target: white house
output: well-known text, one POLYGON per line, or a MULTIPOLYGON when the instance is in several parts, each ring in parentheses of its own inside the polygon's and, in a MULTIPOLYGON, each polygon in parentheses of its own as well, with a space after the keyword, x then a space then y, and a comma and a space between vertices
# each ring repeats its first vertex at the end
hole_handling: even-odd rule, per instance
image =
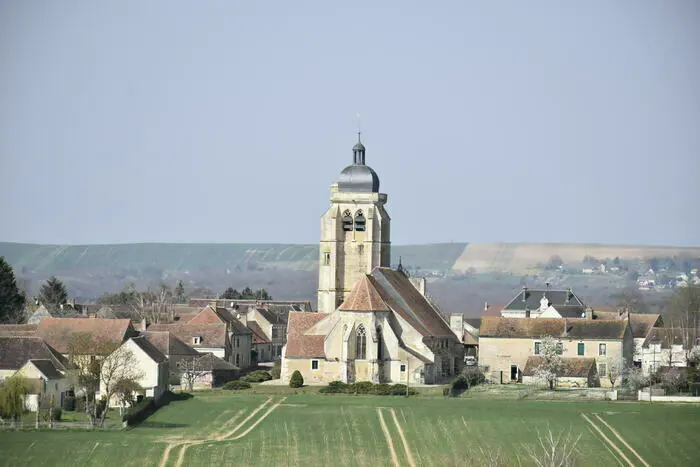
MULTIPOLYGON (((104 360, 100 388, 100 393, 105 393, 109 384, 113 384, 121 377, 130 377, 135 378, 140 387, 142 395, 153 398, 157 401, 168 389, 169 368, 166 356, 161 352, 143 336, 130 338, 104 360)), ((118 406, 119 402, 114 399, 110 401, 110 406, 118 406)))
POLYGON ((39 406, 46 407, 61 407, 65 396, 70 386, 64 374, 56 368, 52 360, 48 359, 34 359, 29 361, 16 372, 16 375, 20 375, 28 379, 31 383, 29 392, 25 398, 25 407, 30 411, 36 411, 39 406))

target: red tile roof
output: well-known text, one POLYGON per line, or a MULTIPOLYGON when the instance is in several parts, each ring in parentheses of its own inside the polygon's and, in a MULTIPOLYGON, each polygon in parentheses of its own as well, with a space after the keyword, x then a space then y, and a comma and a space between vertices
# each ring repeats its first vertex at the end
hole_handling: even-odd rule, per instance
POLYGON ((190 355, 199 355, 199 352, 189 346, 180 339, 176 337, 173 333, 165 331, 145 331, 140 333, 143 336, 161 352, 169 357, 173 356, 190 355))
POLYGON ((286 358, 325 358, 325 352, 324 345, 325 335, 305 334, 309 329, 330 315, 323 313, 290 312, 288 316, 288 332, 286 348, 286 358))
POLYGON ((55 349, 50 346, 42 339, 38 337, 0 337, 0 369, 11 370, 17 370, 24 366, 29 359, 42 359, 51 360, 55 367, 62 371, 75 367, 55 349))
POLYGON ((271 341, 257 322, 258 321, 248 321, 247 324, 248 328, 252 331, 253 337, 253 343, 270 343, 271 341))
POLYGON ((101 343, 110 343, 120 344, 129 337, 137 335, 129 319, 72 318, 43 318, 39 324, 37 330, 37 336, 41 337, 51 346, 63 354, 69 354, 70 346, 74 334, 89 334, 96 346, 101 343))
POLYGON ((21 337, 23 336, 28 337, 35 336, 38 325, 34 324, 4 324, 0 326, 0 336, 17 337, 21 337))
POLYGON ((385 303, 371 277, 367 275, 363 275, 338 309, 341 311, 390 311, 389 307, 385 303))
POLYGON ((226 324, 208 324, 178 323, 176 324, 154 324, 149 327, 147 331, 168 331, 172 333, 189 346, 196 348, 226 348, 227 344, 227 333, 226 324), (201 343, 194 345, 194 337, 201 337, 201 343))
POLYGON ((551 318, 509 318, 483 317, 479 333, 480 337, 540 338, 545 336, 578 338, 583 339, 623 339, 627 328, 627 322, 623 320, 594 320, 551 318))

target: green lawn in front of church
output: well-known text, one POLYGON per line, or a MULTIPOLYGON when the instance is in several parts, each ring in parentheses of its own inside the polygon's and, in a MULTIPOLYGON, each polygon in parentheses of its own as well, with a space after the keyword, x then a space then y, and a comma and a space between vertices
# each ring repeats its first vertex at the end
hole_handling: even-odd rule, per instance
POLYGON ((200 394, 189 400, 179 401, 162 408, 140 426, 126 431, 50 431, 0 432, 0 465, 198 466, 203 465, 394 465, 484 465, 483 457, 499 453, 504 465, 530 465, 527 448, 538 444, 538 436, 550 431, 556 435, 571 433, 578 441, 580 463, 588 465, 630 465, 645 465, 698 465, 700 458, 700 445, 696 442, 700 428, 700 406, 617 402, 571 402, 410 397, 297 394, 246 394, 217 392, 200 394))

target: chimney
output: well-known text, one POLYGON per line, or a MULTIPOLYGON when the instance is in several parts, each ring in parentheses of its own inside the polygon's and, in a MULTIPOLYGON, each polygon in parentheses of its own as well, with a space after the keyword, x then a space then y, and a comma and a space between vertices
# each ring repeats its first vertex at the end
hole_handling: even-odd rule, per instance
POLYGON ((420 277, 418 278, 411 278, 409 279, 412 284, 418 291, 421 295, 425 297, 426 295, 427 290, 426 279, 424 278, 420 277))
POLYGON ((589 307, 587 307, 585 311, 585 315, 586 319, 591 320, 593 319, 593 309, 589 307))
POLYGON ((526 302, 527 300, 527 295, 528 289, 527 287, 523 287, 522 290, 522 302, 526 302))
POLYGON ((452 331, 453 331, 460 341, 462 341, 462 337, 464 329, 464 316, 461 314, 450 314, 450 327, 452 331))
POLYGON ((565 317, 563 320, 564 327, 563 332, 563 336, 566 336, 567 334, 567 321, 565 317))
POLYGON ((489 305, 487 301, 486 300, 484 307, 484 312, 488 311, 489 307, 489 305))
POLYGON ((147 327, 147 323, 145 318, 143 318, 140 323, 140 331, 146 331, 147 327))

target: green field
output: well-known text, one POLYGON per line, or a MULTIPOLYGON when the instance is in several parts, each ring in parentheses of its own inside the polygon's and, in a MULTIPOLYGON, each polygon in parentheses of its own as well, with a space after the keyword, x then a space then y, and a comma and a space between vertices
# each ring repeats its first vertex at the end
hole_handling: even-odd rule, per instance
POLYGON ((579 437, 580 465, 621 465, 686 466, 700 464, 700 406, 612 402, 568 402, 511 400, 381 397, 373 396, 269 395, 205 393, 188 400, 170 403, 138 427, 127 431, 48 431, 0 432, 0 465, 160 466, 247 465, 484 465, 479 456, 482 451, 502 451, 507 465, 532 465, 527 456, 527 446, 537 443, 538 432, 571 433, 579 437))

